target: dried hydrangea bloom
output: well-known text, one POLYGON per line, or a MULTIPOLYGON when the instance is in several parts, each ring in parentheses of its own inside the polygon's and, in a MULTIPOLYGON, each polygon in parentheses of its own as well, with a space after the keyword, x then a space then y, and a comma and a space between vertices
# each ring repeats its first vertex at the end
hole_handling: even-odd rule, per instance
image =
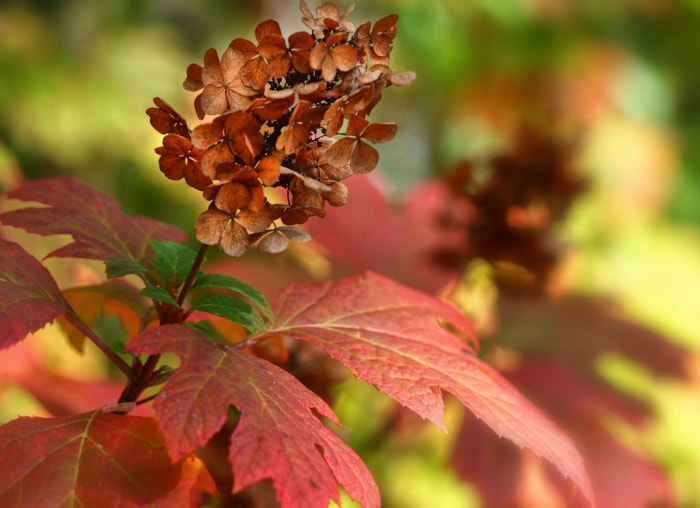
POLYGON ((357 28, 345 19, 352 11, 352 7, 342 12, 332 3, 326 2, 313 11, 301 0, 302 21, 311 32, 295 32, 285 39, 276 20, 265 20, 255 28, 255 42, 240 38, 233 39, 220 58, 215 48, 206 51, 202 64, 194 63, 188 66, 183 87, 197 94, 193 102, 198 119, 210 118, 191 130, 183 118, 161 99, 155 99, 156 107, 148 110, 152 125, 165 136, 162 147, 157 148, 160 168, 169 179, 184 179, 191 186, 197 188, 211 204, 195 223, 195 236, 203 244, 220 246, 228 255, 241 256, 252 244, 264 252, 276 253, 285 249, 289 241, 307 241, 309 234, 293 226, 305 222, 311 217, 324 217, 324 205, 341 206, 347 202, 348 192, 342 180, 354 174, 364 174, 374 170, 380 154, 370 145, 390 141, 397 131, 394 123, 370 123, 367 118, 388 86, 408 86, 416 77, 412 71, 396 72, 389 66, 398 17, 392 14, 374 23, 366 22, 357 28), (264 196, 263 187, 279 187, 286 190, 287 203, 269 203, 264 196))

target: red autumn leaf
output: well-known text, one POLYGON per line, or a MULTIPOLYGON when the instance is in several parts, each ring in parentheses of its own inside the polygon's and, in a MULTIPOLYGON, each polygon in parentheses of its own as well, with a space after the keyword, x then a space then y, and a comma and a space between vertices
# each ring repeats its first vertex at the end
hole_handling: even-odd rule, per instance
POLYGON ((311 409, 337 424, 337 418, 326 403, 287 372, 271 363, 231 347, 215 343, 198 331, 183 325, 167 325, 143 331, 129 343, 129 349, 136 353, 153 354, 172 352, 181 358, 181 367, 172 376, 155 400, 156 415, 173 459, 177 460, 208 441, 224 425, 229 405, 235 406, 240 413, 240 419, 232 437, 229 456, 233 469, 234 493, 265 478, 270 478, 283 508, 327 508, 330 498, 339 503, 339 483, 355 499, 368 508, 379 506, 379 494, 373 479, 361 459, 317 418, 311 409))
POLYGON ((73 178, 53 178, 30 181, 7 193, 7 198, 47 205, 46 207, 27 207, 0 214, 0 223, 45 236, 61 234, 71 235, 75 241, 50 253, 46 257, 72 257, 101 260, 122 259, 142 261, 150 254, 149 240, 186 241, 187 235, 180 229, 146 217, 131 217, 125 214, 116 201, 73 178))
POLYGON ((41 328, 63 314, 68 306, 52 276, 44 266, 16 243, 0 239, 0 348, 6 348, 15 344, 21 340, 28 334, 41 328))
MULTIPOLYGON (((580 456, 570 440, 533 405, 521 395, 498 373, 474 355, 471 345, 440 324, 444 322, 457 332, 475 341, 470 322, 451 305, 436 298, 401 285, 378 275, 368 273, 335 281, 290 285, 278 293, 273 305, 276 318, 267 334, 307 341, 323 350, 351 370, 357 377, 369 382, 411 410, 443 427, 444 407, 441 389, 450 392, 497 433, 520 446, 529 448, 558 467, 565 477, 573 479, 587 499, 592 499, 591 487, 580 456)), ((251 339, 264 340, 265 333, 251 339)))
POLYGON ((213 491, 213 482, 202 462, 191 456, 172 464, 155 421, 150 418, 109 414, 99 410, 70 417, 58 418, 22 417, 0 427, 0 506, 103 506, 108 502, 111 506, 132 507, 151 506, 174 507, 191 507, 203 491, 213 491))

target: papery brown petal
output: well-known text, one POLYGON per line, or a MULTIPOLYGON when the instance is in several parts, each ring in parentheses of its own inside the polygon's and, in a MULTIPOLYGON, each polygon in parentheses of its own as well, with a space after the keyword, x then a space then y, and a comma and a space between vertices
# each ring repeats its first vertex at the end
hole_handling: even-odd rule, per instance
POLYGON ((207 84, 200 96, 201 100, 202 111, 207 114, 212 115, 217 115, 225 112, 228 108, 228 102, 226 96, 224 87, 219 84, 207 84))
POLYGON ((379 155, 377 150, 361 140, 358 140, 352 152, 350 160, 350 166, 355 174, 365 174, 371 172, 376 166, 379 159, 379 155))
POLYGON ((250 188, 238 182, 230 182, 221 187, 214 201, 216 208, 222 211, 233 215, 238 209, 247 207, 251 199, 251 195, 250 188))
POLYGON ((288 226, 283 226, 276 229, 289 239, 295 242, 300 243, 304 243, 310 241, 312 237, 307 231, 299 228, 288 226))
MULTIPOLYGON (((358 63, 359 53, 358 49, 350 44, 343 44, 333 48, 331 52, 334 64, 340 71, 347 71, 353 68, 358 63)), ((331 79, 326 81, 332 81, 331 79)))
POLYGON ((208 149, 222 140, 224 135, 223 127, 225 118, 219 117, 210 122, 198 125, 193 131, 191 135, 192 143, 198 148, 204 150, 208 149))
POLYGON ((196 220, 194 225, 195 231, 195 236, 198 241, 206 245, 216 245, 220 242, 222 234, 227 225, 232 219, 230 215, 215 209, 209 209, 201 214, 196 220))
POLYGON ((353 116, 348 120, 347 134, 350 136, 360 136, 363 131, 369 124, 367 120, 359 116, 353 116))
POLYGON ((391 84, 398 86, 407 86, 411 84, 416 78, 416 73, 410 70, 397 73, 398 72, 393 72, 389 74, 388 79, 391 84))
POLYGON ((288 247, 288 239, 282 234, 276 230, 274 230, 260 239, 257 245, 257 250, 264 253, 275 254, 283 252, 288 247))
POLYGON ((325 153, 325 157, 329 164, 336 167, 341 167, 346 165, 350 160, 356 140, 354 137, 347 137, 339 140, 334 143, 329 147, 327 149, 325 153))
POLYGON ((264 138, 260 131, 260 124, 251 113, 245 112, 235 112, 226 119, 225 130, 229 136, 230 142, 234 152, 248 165, 253 165, 257 156, 262 150, 264 146, 264 138))
POLYGON ((202 191, 208 188, 213 182, 201 172, 201 165, 198 161, 196 163, 190 160, 187 165, 185 172, 185 181, 189 186, 202 191))
POLYGON ((250 199, 248 205, 249 209, 254 212, 259 212, 264 209, 266 205, 266 201, 262 185, 258 181, 258 185, 254 187, 247 187, 250 191, 250 199))
MULTIPOLYGON (((374 55, 375 55, 374 60, 378 60, 377 57, 387 57, 391 53, 392 47, 392 41, 389 39, 384 37, 381 37, 373 39, 372 48, 374 55)), ((383 58, 381 62, 384 62, 383 58)))
POLYGON ((324 60, 330 56, 330 50, 326 44, 322 42, 318 42, 313 48, 310 53, 309 60, 309 64, 313 70, 319 70, 322 68, 324 60))
POLYGON ((265 36, 270 35, 281 35, 281 30, 280 26, 276 20, 270 19, 258 24, 255 29, 255 35, 256 39, 260 42, 265 36))
POLYGON ((367 126, 362 132, 361 137, 373 143, 382 143, 387 142, 394 138, 397 131, 397 125, 394 123, 375 123, 367 126))
MULTIPOLYGON (((183 83, 184 90, 192 91, 196 91, 202 88, 204 85, 202 81, 202 66, 196 63, 192 63, 187 67, 186 74, 186 78, 183 83)), ((218 62, 218 56, 217 59, 218 62)))
POLYGON ((240 210, 236 216, 236 221, 247 230, 250 234, 261 233, 265 231, 279 215, 276 211, 273 213, 267 208, 256 211, 246 209, 240 210))
POLYGON ((185 137, 189 137, 189 131, 186 120, 178 113, 166 102, 157 96, 153 100, 158 108, 148 108, 146 111, 149 117, 151 125, 159 132, 163 134, 177 134, 185 137))
POLYGON ((360 48, 365 48, 371 43, 370 28, 372 22, 368 21, 358 26, 353 35, 353 39, 356 45, 360 48))
POLYGON ((235 257, 239 257, 244 254, 250 244, 249 235, 245 228, 236 223, 236 221, 231 221, 223 232, 219 243, 225 253, 230 256, 235 257))
POLYGON ((215 48, 210 48, 205 52, 204 59, 204 68, 208 67, 217 66, 221 63, 219 59, 218 54, 215 48))
POLYGON ((397 24, 399 17, 397 14, 389 14, 376 22, 372 30, 372 35, 386 34, 388 33, 393 34, 396 29, 395 25, 397 24))
POLYGON ((306 144, 311 133, 311 128, 302 124, 298 123, 281 128, 282 130, 276 142, 276 149, 280 150, 284 150, 285 154, 290 154, 306 144))
POLYGON ((213 180, 220 179, 220 175, 218 173, 218 167, 234 161, 234 156, 226 144, 221 143, 221 144, 216 145, 205 151, 200 160, 200 165, 202 173, 207 177, 213 180))
POLYGON ((282 213, 281 218, 282 222, 287 225, 302 224, 308 221, 309 215, 303 207, 295 207, 293 206, 288 208, 282 213))
POLYGON ((268 156, 263 158, 256 164, 255 168, 258 174, 259 179, 267 186, 272 186, 279 180, 281 163, 277 158, 268 156))
POLYGON ((272 58, 267 62, 266 67, 267 72, 269 76, 275 79, 280 79, 284 77, 288 74, 290 67, 290 59, 286 54, 282 57, 276 57, 272 58))
POLYGON ((205 114, 202 104, 202 94, 200 94, 195 98, 194 102, 194 106, 195 112, 198 118, 198 119, 202 120, 204 118, 205 114))
POLYGON ((272 97, 256 99, 248 106, 248 110, 254 114, 260 119, 268 121, 275 120, 281 117, 287 113, 294 102, 294 93, 293 89, 288 89, 279 92, 289 92, 287 97, 276 98, 272 97))
POLYGON ((259 56, 255 56, 246 62, 240 69, 240 77, 241 81, 245 86, 255 90, 260 90, 264 88, 270 77, 265 61, 259 56))
POLYGON ((344 121, 344 117, 342 113, 342 101, 337 100, 325 112, 322 124, 326 126, 326 135, 330 137, 335 136, 342 127, 344 121))
POLYGON ((243 65, 247 60, 257 53, 257 49, 256 45, 252 42, 244 38, 236 38, 229 44, 229 48, 234 51, 240 54, 241 60, 239 66, 243 65))
POLYGON ((333 82, 337 74, 337 67, 332 57, 329 53, 323 60, 321 66, 321 74, 324 80, 328 82, 333 82))
POLYGON ((323 196, 330 205, 336 207, 343 206, 347 203, 348 195, 348 190, 346 186, 342 183, 338 182, 327 183, 331 189, 329 192, 323 193, 323 196))

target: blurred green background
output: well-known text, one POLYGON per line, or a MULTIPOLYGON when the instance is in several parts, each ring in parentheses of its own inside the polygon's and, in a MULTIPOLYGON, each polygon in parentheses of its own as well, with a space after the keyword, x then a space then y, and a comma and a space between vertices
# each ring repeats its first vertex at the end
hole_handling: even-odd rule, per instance
MULTIPOLYGON (((551 125, 563 134, 580 138, 578 166, 592 181, 591 190, 576 206, 560 233, 577 248, 567 266, 569 283, 579 291, 615 297, 628 316, 690 349, 692 365, 700 346, 700 139, 700 0, 433 0, 358 0, 351 20, 357 24, 395 12, 401 16, 391 64, 399 70, 414 69, 419 77, 410 88, 388 90, 373 119, 399 123, 398 138, 381 147, 381 172, 397 195, 425 178, 445 172, 459 159, 485 157, 506 144, 522 120, 551 125)), ((160 96, 191 120, 195 120, 190 96, 181 86, 188 63, 200 61, 207 47, 222 49, 235 37, 253 38, 253 27, 263 19, 276 18, 286 35, 303 29, 296 0, 250 0, 129 0, 102 2, 91 0, 4 1, 0 7, 0 191, 13 187, 20 179, 74 175, 118 199, 129 213, 152 216, 188 230, 203 205, 195 191, 161 176, 153 150, 162 141, 144 115, 154 96, 160 96)), ((600 370, 625 389, 654 401, 660 412, 653 430, 640 444, 666 464, 684 506, 700 506, 700 443, 696 430, 700 416, 700 378, 681 384, 652 380, 644 370, 613 359, 600 370)), ((433 452, 405 459, 381 477, 395 506, 426 506, 436 488, 446 496, 440 507, 462 506, 473 501, 474 494, 439 467, 445 450, 428 446, 433 452)), ((342 410, 352 416, 352 399, 342 410)))

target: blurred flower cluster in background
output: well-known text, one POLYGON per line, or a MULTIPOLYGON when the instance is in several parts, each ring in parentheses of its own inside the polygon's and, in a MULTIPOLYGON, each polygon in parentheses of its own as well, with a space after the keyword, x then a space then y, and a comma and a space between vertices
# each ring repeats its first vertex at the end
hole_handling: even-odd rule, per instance
MULTIPOLYGON (((372 122, 397 122, 394 141, 376 147, 381 156, 370 187, 349 178, 349 203, 320 221, 308 220, 314 243, 291 246, 278 260, 250 251, 238 261, 217 260, 232 273, 264 290, 298 278, 319 278, 365 269, 385 273, 402 282, 452 298, 473 318, 483 341, 481 354, 570 434, 585 457, 601 506, 692 506, 700 504, 700 442, 695 435, 700 415, 700 162, 700 2, 693 0, 468 0, 356 0, 354 19, 379 19, 394 12, 399 15, 391 67, 416 71, 412 86, 387 94, 372 113, 372 122)), ((239 0, 94 2, 89 0, 8 0, 0 8, 0 186, 3 193, 24 179, 73 175, 119 200, 127 212, 154 217, 191 231, 202 210, 200 190, 163 178, 154 149, 163 143, 145 113, 157 95, 188 119, 195 118, 192 93, 182 88, 186 67, 213 46, 221 54, 235 36, 255 40, 254 29, 262 19, 278 19, 284 37, 303 29, 297 1, 239 0)), ((545 469, 536 458, 506 450, 476 423, 447 401, 452 430, 447 436, 414 420, 372 390, 347 382, 334 400, 341 419, 351 430, 346 437, 373 469, 388 507, 505 506, 514 499, 499 499, 499 491, 516 492, 522 507, 535 498, 549 506, 566 505, 549 487, 545 469), (367 420, 368 405, 382 417, 377 425, 367 420)), ((17 384, 19 364, 0 361, 0 420, 48 411, 28 382, 17 384)), ((46 329, 35 347, 52 360, 58 377, 76 362, 93 362, 84 372, 92 379, 108 379, 98 359, 61 355, 50 346, 53 329, 46 329)), ((69 287, 77 278, 98 276, 75 267, 57 278, 69 287)), ((49 250, 42 240, 34 240, 37 252, 49 250)), ((315 356, 298 368, 313 370, 315 356)))

